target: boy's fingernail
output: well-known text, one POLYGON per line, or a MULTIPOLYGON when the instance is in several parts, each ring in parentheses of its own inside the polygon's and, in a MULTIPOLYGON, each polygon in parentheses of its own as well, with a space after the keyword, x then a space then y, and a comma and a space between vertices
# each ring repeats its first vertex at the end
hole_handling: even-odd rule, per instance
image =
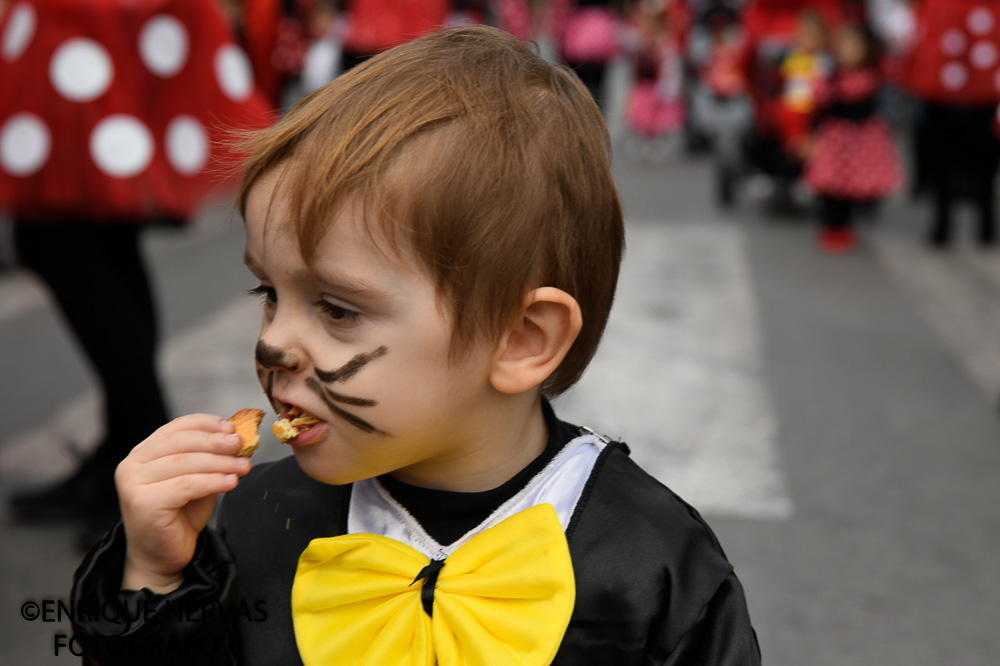
POLYGON ((227 444, 234 445, 242 442, 242 438, 237 434, 230 434, 225 436, 225 441, 227 444))

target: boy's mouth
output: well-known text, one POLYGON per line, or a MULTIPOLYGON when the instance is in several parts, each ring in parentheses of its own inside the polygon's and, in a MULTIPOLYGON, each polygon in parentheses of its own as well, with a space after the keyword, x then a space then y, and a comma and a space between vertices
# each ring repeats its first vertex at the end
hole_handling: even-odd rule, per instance
POLYGON ((294 440, 317 424, 321 423, 320 419, 306 412, 297 406, 285 407, 279 419, 272 425, 272 432, 282 444, 290 443, 294 444, 294 440))

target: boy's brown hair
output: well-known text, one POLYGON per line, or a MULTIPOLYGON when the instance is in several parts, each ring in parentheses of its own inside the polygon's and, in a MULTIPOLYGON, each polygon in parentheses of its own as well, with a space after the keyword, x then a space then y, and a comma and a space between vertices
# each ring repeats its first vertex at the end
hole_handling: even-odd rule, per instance
POLYGON ((360 203, 370 236, 384 240, 398 253, 404 249, 422 264, 453 309, 452 351, 458 355, 475 339, 496 340, 517 319, 526 291, 546 285, 562 289, 574 297, 582 308, 583 329, 560 366, 542 386, 546 395, 556 396, 577 382, 598 347, 611 307, 624 245, 622 210, 610 170, 610 141, 599 110, 578 78, 566 68, 547 64, 513 36, 491 27, 475 26, 443 30, 394 48, 351 70, 301 101, 276 126, 252 136, 237 201, 244 212, 249 190, 268 170, 287 165, 278 188, 289 202, 301 202, 292 214, 304 260, 313 261, 317 242, 347 203, 360 203))

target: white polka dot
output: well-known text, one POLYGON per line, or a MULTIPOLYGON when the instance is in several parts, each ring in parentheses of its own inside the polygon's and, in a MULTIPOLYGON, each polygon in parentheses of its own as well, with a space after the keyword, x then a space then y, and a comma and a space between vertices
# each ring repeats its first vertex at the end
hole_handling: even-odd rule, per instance
POLYGON ((184 26, 178 19, 166 14, 158 14, 147 21, 140 32, 139 41, 139 51, 143 62, 150 71, 162 77, 170 77, 178 73, 183 67, 187 60, 189 49, 188 33, 184 26))
POLYGON ((169 162, 180 173, 186 175, 192 175, 201 171, 207 161, 209 154, 209 144, 207 134, 202 124, 194 117, 187 115, 181 115, 174 118, 168 125, 166 133, 166 151, 169 162))
POLYGON ((50 132, 44 122, 38 116, 28 113, 18 113, 11 117, 0 130, 0 166, 9 173, 16 176, 30 176, 39 170, 46 162, 50 154, 51 144, 50 132))
POLYGON ((966 83, 968 79, 968 72, 963 64, 955 62, 951 62, 942 67, 940 75, 941 83, 945 89, 953 91, 962 88, 966 83))
POLYGON ((154 147, 152 135, 143 123, 135 117, 125 114, 114 114, 99 122, 92 132, 90 139, 90 149, 91 155, 98 167, 109 176, 128 177, 136 175, 145 169, 152 159, 154 147))
POLYGON ((86 38, 73 38, 63 43, 55 52, 50 63, 49 72, 51 80, 58 92, 71 101, 84 102, 98 98, 108 89, 113 76, 113 67, 111 59, 106 50, 96 41, 86 38))
POLYGON ((972 34, 980 36, 986 35, 993 30, 995 23, 995 18, 992 12, 988 9, 984 7, 978 7, 968 12, 966 24, 968 29, 972 34))
POLYGON ((973 66, 979 69, 988 69, 994 66, 998 60, 998 52, 997 48, 992 42, 986 41, 981 41, 974 44, 970 52, 970 59, 973 66))
POLYGON ((35 11, 32 6, 24 3, 18 3, 9 9, 10 14, 6 29, 4 33, 0 50, 3 60, 11 62, 19 58, 27 47, 33 37, 37 21, 35 11))
POLYGON ((220 47, 216 52, 214 59, 214 68, 217 80, 225 95, 234 101, 241 102, 247 99, 252 92, 253 80, 252 71, 248 58, 240 48, 232 44, 227 44, 220 47))
POLYGON ((942 33, 940 40, 940 47, 942 52, 949 57, 956 57, 962 54, 966 48, 967 44, 967 40, 963 32, 957 29, 949 29, 942 33))

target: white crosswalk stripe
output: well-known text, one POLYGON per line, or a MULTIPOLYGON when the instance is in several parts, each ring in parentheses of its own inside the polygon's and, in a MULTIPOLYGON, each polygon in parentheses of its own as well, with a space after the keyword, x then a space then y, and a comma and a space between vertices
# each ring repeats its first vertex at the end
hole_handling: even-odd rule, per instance
POLYGON ((758 314, 741 228, 717 223, 692 224, 640 222, 629 225, 628 247, 616 303, 602 347, 579 385, 557 402, 564 419, 579 421, 605 434, 628 441, 638 462, 704 513, 760 518, 787 518, 794 508, 782 476, 775 442, 776 424, 763 374, 758 314))

